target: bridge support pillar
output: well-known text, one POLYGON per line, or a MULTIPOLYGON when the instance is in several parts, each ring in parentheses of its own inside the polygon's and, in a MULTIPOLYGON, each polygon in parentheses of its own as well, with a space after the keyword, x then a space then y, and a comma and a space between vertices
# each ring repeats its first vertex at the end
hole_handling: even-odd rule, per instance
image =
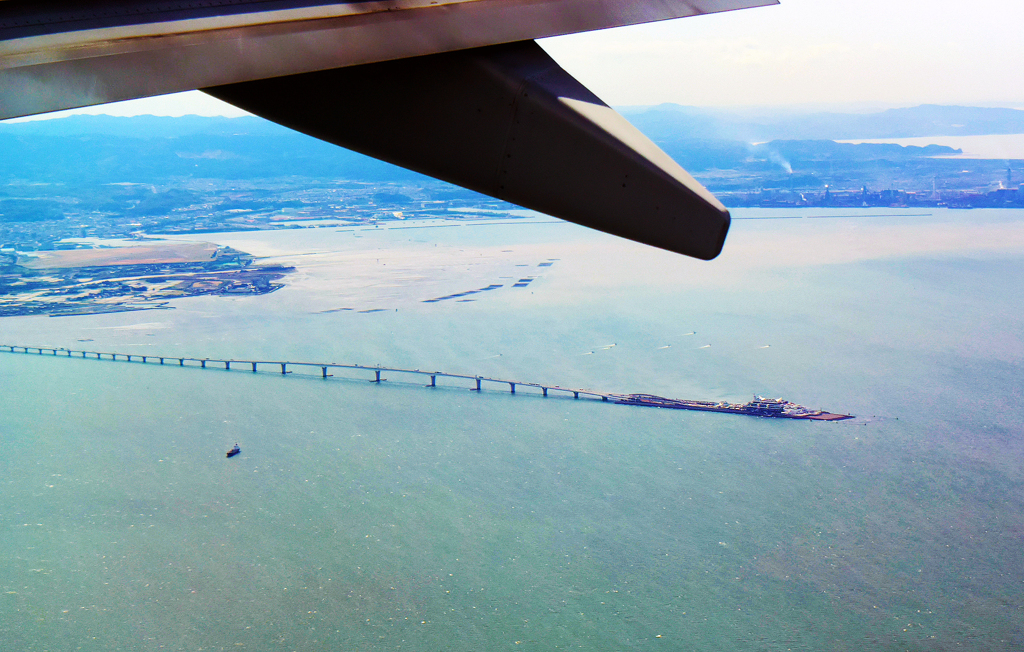
POLYGON ((142 361, 144 364, 147 363, 147 356, 142 356, 142 361))
POLYGON ((257 365, 256 361, 251 363, 252 367, 252 371, 253 373, 257 372, 257 365))
POLYGON ((328 369, 325 365, 321 367, 322 371, 322 376, 323 378, 327 378, 328 377, 327 370, 328 369))
POLYGON ((478 376, 476 379, 476 384, 475 391, 481 391, 481 380, 478 376))
POLYGON ((602 396, 602 401, 604 402, 608 402, 608 397, 606 396, 602 396))
POLYGON ((230 370, 230 361, 225 361, 225 370, 230 370))
POLYGON ((206 361, 205 359, 200 361, 201 363, 201 368, 206 368, 206 361))
POLYGON ((431 377, 430 387, 436 387, 436 375, 431 375, 430 379, 431 377))
POLYGON ((579 392, 574 391, 573 393, 574 395, 574 399, 578 399, 579 397, 579 392))
POLYGON ((287 374, 286 365, 286 363, 280 363, 282 375, 287 374))
POLYGON ((542 392, 544 397, 547 397, 548 395, 548 388, 546 387, 542 387, 542 392))
POLYGON ((163 365, 164 363, 164 358, 160 357, 162 358, 159 358, 159 364, 163 365))
POLYGON ((128 362, 131 362, 132 358, 131 354, 126 356, 128 362))
POLYGON ((179 366, 184 366, 184 360, 185 359, 181 358, 179 360, 179 366))
POLYGON ((515 394, 515 383, 509 383, 510 385, 510 390, 511 394, 515 394))
POLYGON ((375 380, 372 382, 378 383, 382 382, 381 381, 381 374, 380 370, 375 370, 375 380))

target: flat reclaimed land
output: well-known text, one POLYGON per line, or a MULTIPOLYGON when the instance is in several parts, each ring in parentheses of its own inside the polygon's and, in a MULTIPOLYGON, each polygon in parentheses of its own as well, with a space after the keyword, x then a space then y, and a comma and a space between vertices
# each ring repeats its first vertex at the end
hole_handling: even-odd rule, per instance
POLYGON ((30 256, 19 256, 16 264, 27 269, 63 269, 93 267, 169 264, 196 263, 213 261, 218 255, 219 249, 216 244, 205 242, 175 242, 173 243, 107 248, 64 250, 39 252, 30 256))
POLYGON ((62 316, 170 308, 169 300, 193 296, 226 294, 235 296, 267 294, 283 286, 277 282, 294 268, 280 265, 253 265, 253 257, 245 252, 207 242, 182 241, 132 246, 50 251, 28 256, 18 256, 16 262, 0 266, 0 316, 37 315, 62 316))

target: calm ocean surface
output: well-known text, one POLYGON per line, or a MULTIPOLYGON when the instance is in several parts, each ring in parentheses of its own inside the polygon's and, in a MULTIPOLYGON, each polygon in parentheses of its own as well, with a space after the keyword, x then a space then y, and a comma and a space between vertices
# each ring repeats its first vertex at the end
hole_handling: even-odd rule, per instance
POLYGON ((756 392, 862 418, 845 423, 816 423, 637 408, 498 390, 476 393, 454 383, 432 390, 398 377, 376 386, 355 374, 333 379, 0 354, 0 649, 7 650, 1012 650, 1024 647, 1024 367, 1024 211, 738 210, 725 254, 711 264, 692 261, 551 220, 413 229, 315 230, 209 235, 208 239, 297 264, 290 286, 266 297, 181 299, 172 310, 61 318, 14 317, 0 321, 0 342, 151 354, 350 362, 441 370, 607 390, 743 402, 756 392), (346 256, 378 250, 382 267, 403 251, 402 272, 368 277, 357 290, 330 288, 331 266, 304 265, 303 251, 346 256), (502 282, 472 302, 421 300, 502 282), (501 265, 470 264, 495 255, 532 283, 516 289, 501 265), (244 452, 230 461, 223 454, 237 440, 244 452), (432 249, 463 253, 439 262, 432 249))

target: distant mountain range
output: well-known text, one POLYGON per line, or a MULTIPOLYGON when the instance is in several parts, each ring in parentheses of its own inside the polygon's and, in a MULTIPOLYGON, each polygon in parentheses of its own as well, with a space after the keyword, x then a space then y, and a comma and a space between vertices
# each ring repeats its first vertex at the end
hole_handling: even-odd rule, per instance
POLYGON ((49 120, 0 124, 0 180, 17 179, 47 182, 102 183, 119 182, 154 183, 169 177, 232 179, 249 179, 297 176, 376 181, 423 180, 423 176, 330 144, 256 117, 167 117, 145 116, 125 117, 81 115, 49 120))
MULTIPOLYGON (((1024 133, 1024 110, 1015 109, 929 105, 867 113, 800 112, 768 107, 740 110, 683 106, 676 104, 618 108, 632 123, 654 140, 694 139, 739 141, 753 143, 781 140, 844 140, 1004 134, 1024 133)), ((131 138, 181 138, 198 135, 227 137, 238 135, 273 137, 293 133, 283 127, 256 117, 220 118, 189 116, 174 118, 151 116, 122 117, 81 115, 58 119, 16 123, 0 123, 0 134, 64 137, 98 135, 131 138)))
POLYGON ((129 117, 102 115, 75 115, 62 118, 13 123, 9 121, 0 124, 0 134, 59 137, 104 136, 150 139, 171 138, 183 138, 196 135, 229 137, 235 135, 258 136, 277 136, 296 133, 289 129, 258 117, 245 117, 233 118, 190 115, 175 117, 144 115, 129 117))
POLYGON ((755 143, 777 140, 844 140, 1004 134, 1024 134, 1024 110, 1013 109, 928 105, 887 110, 875 113, 800 113, 771 108, 736 111, 665 104, 651 107, 628 107, 619 109, 632 123, 656 142, 686 139, 722 140, 755 143))
MULTIPOLYGON (((83 115, 35 122, 0 123, 0 184, 51 183, 81 186, 115 183, 161 183, 171 178, 246 180, 292 177, 423 183, 426 177, 314 139, 256 117, 120 117, 83 115)), ((772 109, 738 111, 666 105, 627 108, 621 110, 636 125, 693 174, 726 170, 741 170, 753 179, 774 172, 831 175, 843 170, 857 178, 856 170, 906 167, 912 160, 939 166, 942 160, 931 158, 959 153, 947 146, 904 147, 894 144, 842 144, 833 141, 931 136, 1024 133, 1024 110, 929 105, 867 114, 845 113, 798 113, 772 109)), ((0 188, 0 196, 21 197, 25 191, 0 188)), ((871 176, 862 183, 885 183, 871 176)))

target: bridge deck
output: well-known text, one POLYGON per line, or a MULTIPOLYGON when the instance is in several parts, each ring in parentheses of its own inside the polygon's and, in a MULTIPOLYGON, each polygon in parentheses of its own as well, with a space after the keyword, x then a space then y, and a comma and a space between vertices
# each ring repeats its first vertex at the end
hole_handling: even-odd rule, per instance
POLYGON ((318 375, 323 378, 333 377, 329 370, 342 369, 373 372, 375 377, 369 382, 380 382, 385 379, 380 376, 381 372, 406 374, 430 378, 430 386, 436 386, 437 377, 473 381, 476 386, 469 388, 475 391, 482 391, 484 383, 507 385, 511 393, 515 393, 517 386, 539 389, 545 397, 551 392, 560 392, 573 395, 573 398, 590 397, 605 401, 621 399, 624 395, 581 388, 573 388, 475 375, 381 366, 339 363, 274 360, 251 360, 183 357, 171 355, 133 354, 46 347, 30 347, 0 344, 0 352, 29 353, 90 359, 159 364, 174 364, 196 368, 229 370, 244 369, 252 372, 269 371, 282 374, 293 373, 288 368, 293 368, 314 371, 303 375, 318 375))

